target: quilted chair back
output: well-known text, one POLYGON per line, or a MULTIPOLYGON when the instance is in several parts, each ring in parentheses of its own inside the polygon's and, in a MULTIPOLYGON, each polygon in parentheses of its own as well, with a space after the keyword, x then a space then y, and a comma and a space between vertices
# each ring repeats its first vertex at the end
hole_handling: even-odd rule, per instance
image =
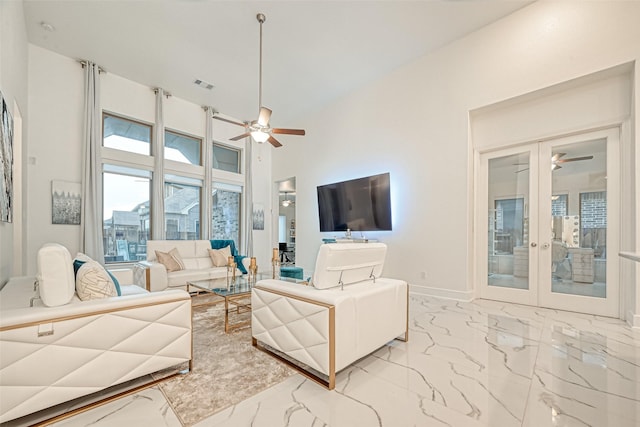
POLYGON ((312 283, 317 289, 325 289, 373 279, 381 277, 387 250, 387 246, 382 243, 331 243, 321 245, 317 258, 312 283))

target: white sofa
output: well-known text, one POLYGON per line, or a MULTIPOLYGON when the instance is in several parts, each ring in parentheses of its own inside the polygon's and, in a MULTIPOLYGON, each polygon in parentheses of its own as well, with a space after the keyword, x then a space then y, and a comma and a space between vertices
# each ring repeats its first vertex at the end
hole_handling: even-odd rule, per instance
MULTIPOLYGON (((214 266, 208 251, 212 248, 210 240, 148 240, 147 245, 147 260, 138 262, 134 268, 135 283, 153 292, 168 289, 187 289, 187 282, 190 281, 225 278, 227 273, 227 268, 214 266), (177 271, 168 272, 165 266, 157 261, 156 251, 167 253, 176 248, 185 265, 185 269, 177 271)), ((250 260, 245 257, 242 261, 247 270, 250 260)), ((236 274, 242 274, 241 270, 237 269, 236 274)))
POLYGON ((38 279, 40 289, 35 288, 36 277, 12 277, 0 292, 0 422, 5 422, 164 369, 188 363, 191 369, 192 349, 191 301, 189 294, 179 290, 151 293, 135 285, 125 285, 133 280, 131 269, 112 272, 120 283, 121 296, 81 301, 76 294, 64 296, 74 284, 68 281, 70 275, 73 282, 73 266, 51 264, 72 262, 67 250, 67 255, 59 253, 42 261, 45 265, 38 266, 45 274, 38 279), (48 277, 59 273, 58 278, 48 277))
POLYGON ((335 374, 350 364, 374 351, 393 339, 408 340, 408 284, 404 281, 380 277, 386 253, 386 245, 379 243, 336 243, 321 245, 317 259, 312 283, 308 285, 282 280, 263 280, 258 282, 252 292, 252 337, 253 345, 278 357, 285 362, 291 362, 306 375, 330 389, 335 388, 335 374))

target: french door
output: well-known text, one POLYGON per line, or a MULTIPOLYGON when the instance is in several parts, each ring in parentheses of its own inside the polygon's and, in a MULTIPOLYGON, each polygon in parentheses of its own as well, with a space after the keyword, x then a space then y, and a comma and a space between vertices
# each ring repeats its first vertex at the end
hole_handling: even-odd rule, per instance
POLYGON ((609 129, 513 147, 480 154, 477 201, 478 213, 476 249, 480 297, 511 302, 614 317, 619 317, 618 254, 619 242, 619 129, 609 129))

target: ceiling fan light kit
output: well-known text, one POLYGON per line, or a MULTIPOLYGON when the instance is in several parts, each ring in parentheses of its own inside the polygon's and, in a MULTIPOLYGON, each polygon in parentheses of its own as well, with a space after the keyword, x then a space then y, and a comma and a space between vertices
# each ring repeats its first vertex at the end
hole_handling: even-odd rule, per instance
POLYGON ((249 122, 241 123, 231 120, 223 118, 214 113, 213 118, 229 123, 245 127, 245 133, 229 139, 235 141, 251 136, 256 142, 261 143, 268 142, 276 148, 283 145, 277 139, 273 137, 273 134, 283 134, 305 136, 305 130, 297 129, 271 128, 269 122, 272 112, 269 108, 263 107, 262 101, 262 25, 266 20, 266 15, 259 13, 255 16, 260 25, 260 39, 259 75, 259 112, 258 119, 249 122))

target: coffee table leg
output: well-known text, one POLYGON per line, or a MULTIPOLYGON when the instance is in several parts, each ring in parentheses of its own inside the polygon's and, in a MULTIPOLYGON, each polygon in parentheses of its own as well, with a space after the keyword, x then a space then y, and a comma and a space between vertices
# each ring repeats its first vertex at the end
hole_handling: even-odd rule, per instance
POLYGON ((225 333, 228 333, 229 331, 229 317, 228 302, 228 298, 226 297, 224 298, 225 302, 225 333))

